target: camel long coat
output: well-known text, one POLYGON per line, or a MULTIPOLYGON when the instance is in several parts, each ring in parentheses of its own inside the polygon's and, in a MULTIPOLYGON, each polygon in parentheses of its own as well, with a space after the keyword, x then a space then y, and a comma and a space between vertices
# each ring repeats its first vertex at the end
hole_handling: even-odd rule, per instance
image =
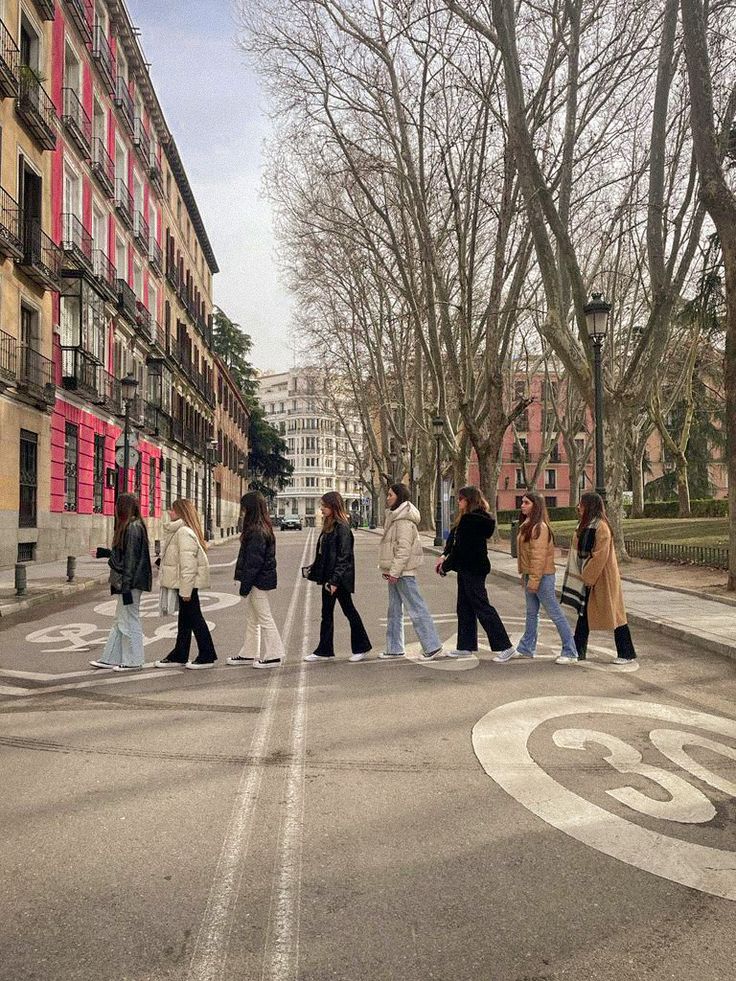
MULTIPOLYGON (((583 568, 583 583, 592 589, 587 604, 589 626, 591 630, 612 630, 627 623, 627 620, 618 565, 613 540, 609 526, 603 520, 596 530, 595 546, 590 559, 583 568)), ((577 549, 577 535, 570 546, 577 549)))

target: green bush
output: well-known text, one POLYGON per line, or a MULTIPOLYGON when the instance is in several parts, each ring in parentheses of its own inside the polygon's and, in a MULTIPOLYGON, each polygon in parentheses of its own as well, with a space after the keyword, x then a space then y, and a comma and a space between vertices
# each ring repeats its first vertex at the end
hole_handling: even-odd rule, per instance
MULTIPOLYGON (((707 518, 724 517, 728 516, 728 501, 724 499, 716 499, 695 500, 691 501, 691 517, 707 518)), ((644 518, 678 518, 678 502, 675 500, 663 502, 650 502, 644 504, 644 518)))
MULTIPOLYGON (((556 521, 575 520, 578 516, 576 507, 557 507, 555 508, 548 508, 548 512, 550 521, 556 521)), ((513 510, 499 510, 496 517, 499 525, 510 524, 511 520, 520 520, 520 512, 517 508, 513 510)))

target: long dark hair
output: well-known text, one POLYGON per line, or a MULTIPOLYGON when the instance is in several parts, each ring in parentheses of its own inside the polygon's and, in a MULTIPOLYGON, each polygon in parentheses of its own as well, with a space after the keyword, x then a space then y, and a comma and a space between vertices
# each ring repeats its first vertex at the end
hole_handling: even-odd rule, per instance
POLYGON ((402 483, 391 484, 389 489, 396 495, 397 501, 391 508, 391 510, 395 510, 401 506, 405 502, 410 500, 411 494, 409 488, 402 483))
POLYGON ((330 533, 337 522, 350 526, 350 519, 341 494, 335 491, 330 491, 321 497, 321 503, 331 509, 332 514, 323 520, 323 533, 330 533))
POLYGON ((251 533, 257 530, 263 533, 267 538, 274 539, 273 525, 269 514, 265 497, 259 491, 250 491, 241 497, 241 512, 243 520, 242 525, 241 541, 244 542, 251 533))
MULTIPOLYGON (((462 498, 467 501, 468 505, 467 512, 479 511, 489 512, 490 508, 487 500, 478 488, 472 485, 469 485, 461 488, 458 492, 458 500, 462 498)), ((457 514, 453 523, 453 527, 457 526, 463 514, 458 510, 457 514)))
POLYGON ((603 499, 597 492, 586 492, 582 494, 579 502, 582 509, 579 523, 576 530, 578 536, 587 527, 594 518, 598 518, 610 526, 607 516, 603 499))
POLYGON ((119 548, 123 546, 125 535, 130 524, 134 521, 140 521, 147 539, 147 531, 145 523, 142 518, 138 499, 135 495, 128 493, 121 493, 117 499, 115 511, 115 523, 112 544, 113 548, 119 548))
POLYGON ((519 537, 524 541, 528 541, 533 537, 538 538, 541 532, 541 526, 546 524, 551 538, 554 542, 553 534, 549 522, 545 499, 539 493, 532 491, 526 491, 522 496, 532 502, 533 507, 529 515, 525 517, 519 528, 519 537))

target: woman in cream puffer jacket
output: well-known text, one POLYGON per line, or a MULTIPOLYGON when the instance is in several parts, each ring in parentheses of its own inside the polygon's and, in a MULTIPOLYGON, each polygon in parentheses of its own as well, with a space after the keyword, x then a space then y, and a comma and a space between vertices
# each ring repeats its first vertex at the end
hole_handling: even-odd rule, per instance
POLYGON ((393 484, 388 491, 384 530, 379 550, 379 567, 389 590, 386 649, 379 657, 386 659, 404 656, 404 630, 403 623, 405 606, 421 644, 424 658, 431 659, 441 654, 441 644, 432 618, 416 582, 416 574, 424 555, 418 531, 420 514, 411 502, 409 489, 404 484, 393 484))
POLYGON ((174 501, 170 513, 170 520, 164 527, 164 535, 160 563, 160 584, 162 588, 177 590, 179 595, 178 630, 175 648, 169 655, 154 664, 158 667, 177 665, 193 668, 213 667, 217 659, 210 632, 202 614, 199 598, 199 590, 210 588, 209 563, 205 549, 205 542, 198 515, 192 503, 184 499, 174 501), (189 656, 192 634, 197 638, 198 657, 189 663, 189 656))

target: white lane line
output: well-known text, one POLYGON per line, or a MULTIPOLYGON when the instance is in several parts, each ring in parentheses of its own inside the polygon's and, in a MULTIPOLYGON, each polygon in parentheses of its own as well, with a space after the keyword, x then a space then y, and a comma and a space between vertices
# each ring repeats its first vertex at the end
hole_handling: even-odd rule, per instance
MULTIPOLYGON (((281 669, 273 670, 263 707, 249 750, 249 762, 243 769, 205 911, 196 942, 186 981, 218 981, 222 978, 226 962, 228 941, 253 826, 264 768, 262 761, 266 754, 282 673, 281 669)), ((299 598, 305 581, 297 575, 283 632, 284 647, 288 650, 299 598)), ((311 531, 305 543, 300 566, 305 565, 312 540, 311 531)))
POLYGON ((211 563, 209 567, 210 570, 219 569, 229 568, 235 566, 237 559, 233 559, 232 561, 225 563, 211 563))
MULTIPOLYGON (((298 977, 303 827, 305 797, 304 786, 307 710, 307 666, 303 659, 310 651, 309 630, 307 625, 302 638, 302 654, 292 723, 291 760, 288 771, 280 831, 279 870, 275 897, 272 901, 264 955, 262 981, 294 981, 298 977)), ((309 625, 313 590, 307 590, 304 614, 304 624, 309 625)))
POLYGON ((94 680, 34 688, 16 688, 4 687, 1 693, 12 694, 16 697, 38 696, 66 691, 104 686, 131 682, 180 673, 179 669, 174 670, 168 669, 160 669, 160 670, 123 673, 103 671, 97 672, 98 678, 94 680))

